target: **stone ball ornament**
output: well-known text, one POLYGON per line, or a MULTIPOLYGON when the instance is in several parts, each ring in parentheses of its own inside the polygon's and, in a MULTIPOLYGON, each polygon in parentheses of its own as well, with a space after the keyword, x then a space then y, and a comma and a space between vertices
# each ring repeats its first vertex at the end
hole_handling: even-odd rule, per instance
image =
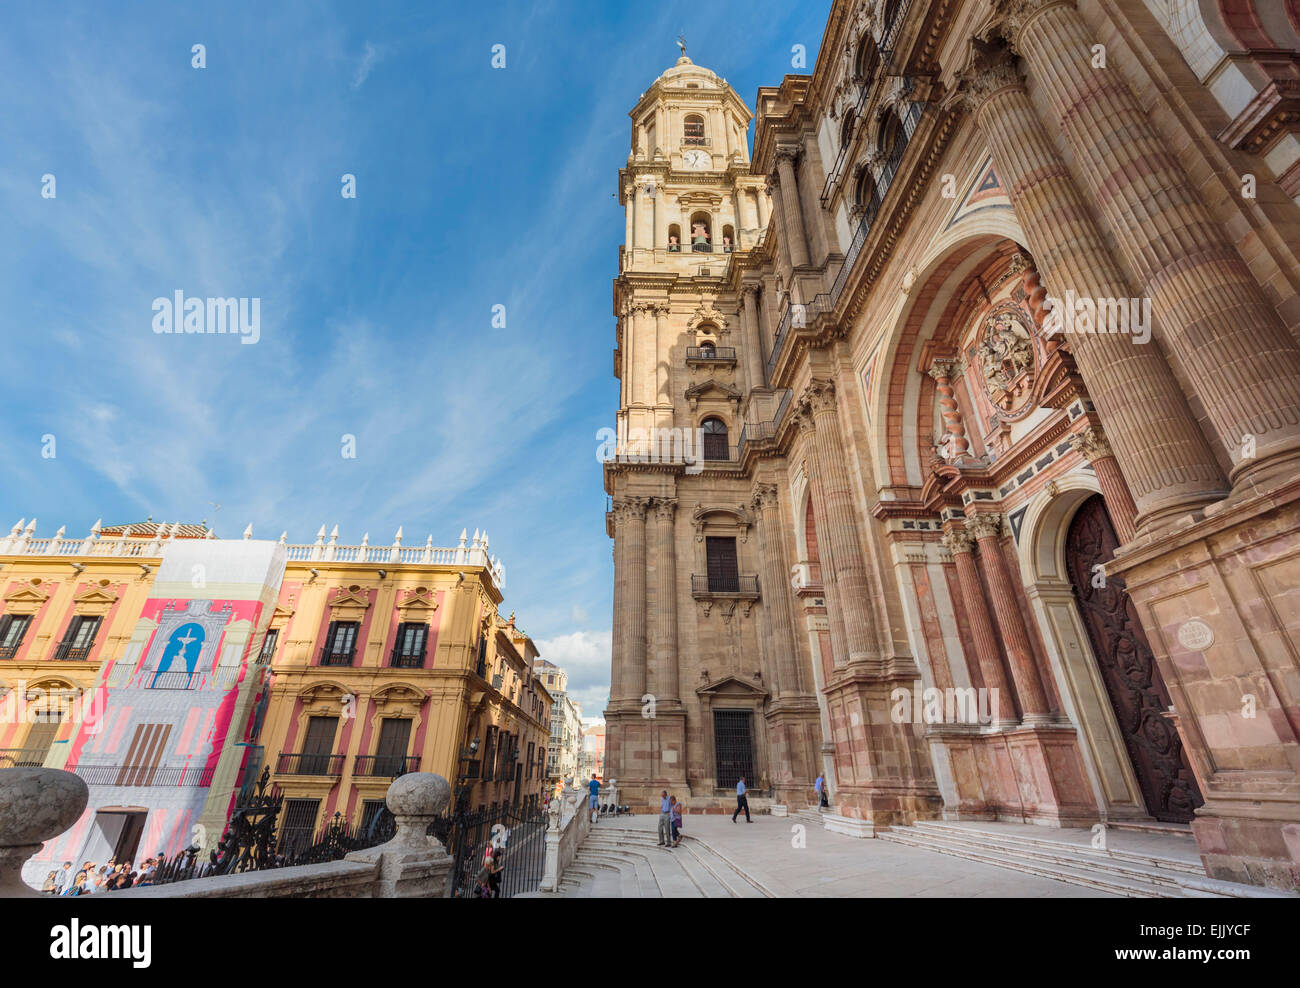
POLYGON ((390 785, 386 797, 386 805, 395 818, 408 817, 435 817, 450 803, 451 787, 447 779, 435 773, 415 772, 401 776, 390 785))
POLYGON ((89 801, 89 791, 85 781, 75 774, 55 769, 25 767, 0 769, 0 897, 40 897, 21 878, 22 865, 40 848, 42 843, 59 836, 73 826, 83 813, 89 801))

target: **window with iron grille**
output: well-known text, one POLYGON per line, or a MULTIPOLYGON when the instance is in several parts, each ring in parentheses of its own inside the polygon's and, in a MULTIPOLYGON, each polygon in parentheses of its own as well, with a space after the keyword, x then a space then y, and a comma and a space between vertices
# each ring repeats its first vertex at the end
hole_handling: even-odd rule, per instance
POLYGON ((83 660, 88 658, 102 618, 98 616, 76 616, 71 621, 56 654, 56 658, 62 660, 83 660))
POLYGON ((359 622, 337 621, 330 623, 320 661, 320 665, 351 665, 354 657, 359 629, 359 622))
POLYGON ((527 766, 527 773, 526 778, 531 781, 533 774, 533 767, 535 743, 531 742, 528 745, 526 762, 527 766))
POLYGON ((742 776, 746 779, 747 787, 754 782, 752 710, 714 710, 714 736, 716 759, 716 783, 719 788, 734 789, 742 776))
POLYGON ((391 666, 403 668, 422 668, 425 659, 428 627, 426 623, 407 622, 399 625, 391 659, 391 666))
POLYGON ((260 654, 261 661, 270 662, 273 656, 278 640, 279 629, 272 629, 267 631, 260 654))
POLYGON ((728 430, 726 425, 720 418, 710 417, 702 423, 701 431, 703 436, 703 456, 704 460, 720 461, 729 460, 728 430))
POLYGON ((486 735, 483 759, 483 779, 490 782, 495 776, 496 754, 498 728, 490 725, 486 730, 486 735))
POLYGON ((289 799, 285 801, 280 837, 280 853, 291 855, 311 845, 320 799, 289 799))
POLYGON ((684 143, 688 145, 704 145, 705 131, 705 126, 703 118, 697 115, 690 115, 684 119, 684 143))
POLYGON ((31 621, 31 615, 2 615, 0 619, 0 658, 11 658, 16 655, 31 621))
POLYGON ((706 541, 706 556, 709 591, 713 593, 739 593, 739 579, 736 541, 734 537, 725 537, 707 536, 706 541))

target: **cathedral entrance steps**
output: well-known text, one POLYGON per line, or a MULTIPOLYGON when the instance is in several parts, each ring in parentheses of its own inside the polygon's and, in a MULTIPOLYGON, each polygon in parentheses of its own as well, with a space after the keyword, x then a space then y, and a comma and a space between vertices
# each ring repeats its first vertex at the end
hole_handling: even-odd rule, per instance
POLYGON ((685 834, 679 847, 669 849, 656 844, 657 833, 641 826, 607 827, 592 830, 560 881, 559 895, 571 897, 680 898, 756 898, 770 895, 705 844, 685 834))
POLYGON ((1272 897, 1283 893, 1214 880, 1205 876, 1193 844, 1189 850, 1182 835, 1158 834, 1119 834, 1108 830, 1106 849, 1092 847, 1093 831, 1079 828, 1046 829, 1034 825, 921 821, 912 826, 891 828, 879 833, 881 839, 1131 897, 1272 897))

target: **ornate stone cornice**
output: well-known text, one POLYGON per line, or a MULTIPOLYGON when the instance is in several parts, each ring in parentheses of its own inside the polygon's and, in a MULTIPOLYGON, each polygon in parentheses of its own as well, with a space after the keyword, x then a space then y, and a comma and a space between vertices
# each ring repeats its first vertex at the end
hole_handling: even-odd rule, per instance
POLYGON ((1071 434, 1068 440, 1072 448, 1087 459, 1091 463, 1109 456, 1114 456, 1113 450, 1103 431, 1095 426, 1089 426, 1078 432, 1071 434))
POLYGON ((980 512, 969 517, 966 524, 966 529, 975 539, 980 540, 990 537, 996 538, 1000 537, 1002 529, 1001 514, 994 512, 980 512))

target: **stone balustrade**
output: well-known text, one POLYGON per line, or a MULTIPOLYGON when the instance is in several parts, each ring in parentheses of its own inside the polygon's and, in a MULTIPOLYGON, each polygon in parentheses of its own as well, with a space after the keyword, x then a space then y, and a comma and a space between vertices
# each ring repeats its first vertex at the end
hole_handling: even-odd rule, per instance
MULTIPOLYGON (((396 835, 385 844, 351 853, 341 861, 202 878, 169 884, 133 888, 99 895, 132 898, 434 898, 447 896, 453 861, 443 845, 425 833, 429 824, 448 806, 451 785, 440 775, 416 772, 399 777, 387 790, 386 804, 396 821, 396 835)), ((58 836, 76 822, 86 807, 90 792, 82 779, 72 773, 46 768, 0 769, 0 897, 42 897, 21 880, 22 865, 44 842, 58 836)))
MULTIPOLYGON (((539 888, 543 892, 556 892, 565 870, 571 865, 592 827, 592 813, 589 806, 589 794, 585 787, 576 787, 562 791, 550 804, 548 828, 546 834, 546 851, 545 868, 539 888)), ((600 805, 611 804, 617 805, 618 791, 614 779, 602 786, 599 798, 600 805)))

